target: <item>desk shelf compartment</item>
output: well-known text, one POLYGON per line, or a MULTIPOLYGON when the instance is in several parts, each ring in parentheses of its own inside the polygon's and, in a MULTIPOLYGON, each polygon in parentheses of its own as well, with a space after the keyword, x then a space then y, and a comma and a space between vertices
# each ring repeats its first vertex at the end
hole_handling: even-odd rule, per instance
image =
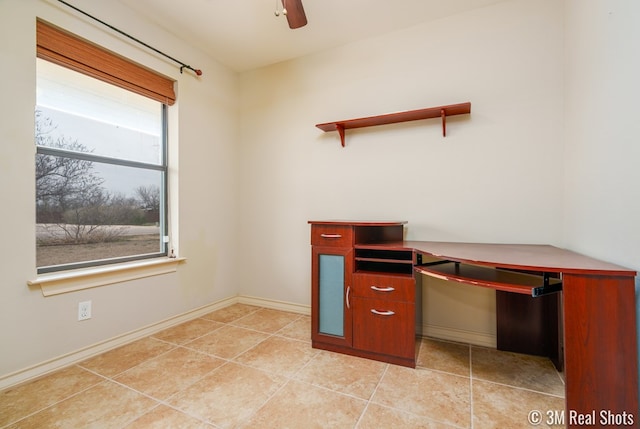
POLYGON ((413 252, 410 250, 389 250, 361 248, 356 248, 355 253, 355 258, 356 272, 380 273, 412 276, 413 272, 413 252))
POLYGON ((442 261, 434 263, 416 266, 415 270, 420 273, 444 280, 477 286, 485 287, 507 292, 529 295, 535 297, 562 291, 562 280, 555 278, 550 278, 547 274, 537 275, 479 266, 448 261, 442 261))

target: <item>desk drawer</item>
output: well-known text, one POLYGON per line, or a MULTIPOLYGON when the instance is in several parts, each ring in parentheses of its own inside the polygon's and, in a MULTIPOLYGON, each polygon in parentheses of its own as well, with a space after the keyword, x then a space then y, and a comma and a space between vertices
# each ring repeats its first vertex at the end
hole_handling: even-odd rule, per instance
POLYGON ((347 247, 352 247, 353 243, 353 229, 351 226, 337 225, 313 225, 311 229, 311 244, 315 246, 347 247))
POLYGON ((357 349, 394 356, 408 358, 413 358, 415 353, 415 305, 412 303, 353 297, 353 345, 357 349))
POLYGON ((415 299, 415 283, 413 278, 408 276, 380 275, 373 274, 355 273, 353 276, 353 295, 355 296, 385 300, 394 301, 402 301, 413 302, 415 299))

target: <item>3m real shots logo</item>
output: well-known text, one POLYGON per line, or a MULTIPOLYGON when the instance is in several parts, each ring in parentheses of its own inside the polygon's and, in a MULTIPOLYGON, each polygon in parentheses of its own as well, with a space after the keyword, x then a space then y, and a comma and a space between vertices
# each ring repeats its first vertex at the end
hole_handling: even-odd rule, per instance
POLYGON ((559 425, 563 426, 567 425, 576 426, 611 426, 615 427, 634 426, 637 421, 633 413, 626 412, 626 411, 615 413, 609 410, 594 410, 588 413, 580 413, 575 410, 570 410, 566 413, 565 410, 548 410, 544 411, 536 410, 531 410, 528 415, 528 419, 529 423, 535 426, 542 425, 554 426, 559 425))

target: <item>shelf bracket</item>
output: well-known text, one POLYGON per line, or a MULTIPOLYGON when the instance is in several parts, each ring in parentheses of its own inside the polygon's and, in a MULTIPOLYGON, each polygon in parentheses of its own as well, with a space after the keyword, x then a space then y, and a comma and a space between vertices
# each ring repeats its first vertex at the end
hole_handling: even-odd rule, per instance
POLYGON ((441 109, 442 128, 443 136, 444 137, 446 137, 446 114, 445 109, 441 109))
POLYGON ((345 130, 344 125, 338 124, 336 124, 336 128, 340 137, 342 147, 345 147, 345 130))

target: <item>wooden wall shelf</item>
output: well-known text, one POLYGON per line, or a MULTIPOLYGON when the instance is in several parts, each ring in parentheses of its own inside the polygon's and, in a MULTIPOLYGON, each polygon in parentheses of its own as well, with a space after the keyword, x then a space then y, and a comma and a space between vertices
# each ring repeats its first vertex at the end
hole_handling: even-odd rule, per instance
POLYGON ((345 130, 350 129, 404 122, 441 117, 442 121, 443 138, 446 136, 446 116, 452 116, 464 114, 470 114, 471 108, 471 102, 434 107, 415 110, 398 112, 380 115, 361 118, 337 121, 319 124, 315 126, 326 132, 333 131, 338 131, 341 141, 342 146, 345 147, 345 130))

